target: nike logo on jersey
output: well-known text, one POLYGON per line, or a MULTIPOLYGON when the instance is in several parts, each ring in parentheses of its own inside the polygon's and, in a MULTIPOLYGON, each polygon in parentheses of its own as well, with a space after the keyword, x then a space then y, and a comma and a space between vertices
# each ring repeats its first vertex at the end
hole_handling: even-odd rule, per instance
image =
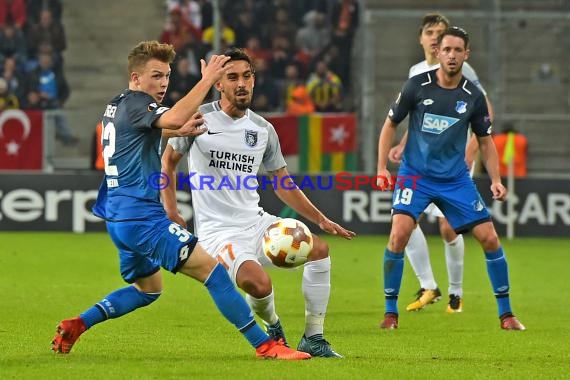
POLYGON ((208 131, 207 133, 210 135, 213 135, 223 133, 221 132, 213 132, 209 130, 208 131))
POLYGON ((453 125, 459 121, 460 119, 439 115, 425 113, 423 118, 422 127, 422 131, 427 133, 440 134, 453 125))

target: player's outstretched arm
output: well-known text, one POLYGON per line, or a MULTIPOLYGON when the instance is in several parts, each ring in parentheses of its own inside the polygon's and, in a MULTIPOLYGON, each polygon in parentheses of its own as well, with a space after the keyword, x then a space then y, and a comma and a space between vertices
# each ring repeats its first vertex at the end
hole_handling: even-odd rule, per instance
POLYGON ((165 210, 169 219, 185 228, 187 227, 186 222, 179 212, 177 207, 176 190, 176 167, 183 155, 179 153, 169 144, 167 144, 161 160, 162 164, 162 172, 168 180, 167 186, 161 186, 161 196, 165 210))
POLYGON ((231 63, 226 64, 230 57, 222 55, 213 55, 207 65, 203 58, 201 61, 201 69, 202 77, 198 83, 182 98, 171 108, 163 113, 160 117, 154 124, 155 127, 166 129, 177 129, 184 125, 198 109, 209 92, 212 86, 222 78, 232 65, 231 63))
POLYGON ((201 113, 196 112, 185 124, 178 129, 173 130, 169 129, 162 129, 162 138, 179 137, 185 137, 190 136, 194 137, 202 134, 207 131, 207 129, 204 124, 204 120, 201 113))
POLYGON ((479 136, 478 139, 479 146, 483 163, 491 179, 491 190, 493 195, 493 199, 500 200, 504 200, 507 194, 507 189, 502 185, 500 176, 499 168, 498 155, 491 136, 479 136))
POLYGON ((317 225, 324 231, 333 235, 338 235, 349 240, 353 238, 356 234, 352 231, 348 230, 327 218, 306 196, 301 190, 296 187, 286 168, 285 167, 269 173, 277 178, 277 184, 283 184, 283 188, 278 186, 275 190, 277 196, 287 205, 304 217, 317 225))

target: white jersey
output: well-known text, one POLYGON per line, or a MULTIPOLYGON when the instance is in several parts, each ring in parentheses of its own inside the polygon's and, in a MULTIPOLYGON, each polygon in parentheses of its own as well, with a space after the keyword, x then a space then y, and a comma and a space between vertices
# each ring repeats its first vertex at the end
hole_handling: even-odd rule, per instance
MULTIPOLYGON (((476 86, 482 91, 485 96, 488 96, 484 88, 481 84, 476 72, 467 62, 464 62, 462 68, 462 75, 476 86)), ((427 59, 412 66, 409 71, 409 78, 440 67, 439 63, 432 65, 428 65, 427 59)))
POLYGON ((188 159, 189 174, 192 192, 192 200, 194 211, 195 231, 198 236, 208 239, 231 228, 243 230, 256 224, 263 212, 259 204, 257 173, 262 162, 267 171, 275 171, 286 166, 275 129, 267 120, 248 109, 242 118, 234 119, 221 110, 218 101, 200 106, 199 110, 203 115, 208 132, 196 137, 182 137, 170 138, 168 142, 179 154, 189 152, 188 159))

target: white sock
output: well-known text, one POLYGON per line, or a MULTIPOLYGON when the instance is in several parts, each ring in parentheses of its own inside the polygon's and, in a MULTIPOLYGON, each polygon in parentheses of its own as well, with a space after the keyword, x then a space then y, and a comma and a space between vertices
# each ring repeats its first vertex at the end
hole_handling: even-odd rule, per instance
POLYGON ((428 289, 435 289, 437 286, 431 266, 427 242, 421 229, 418 224, 414 230, 413 230, 405 250, 407 257, 420 283, 421 288, 428 289))
POLYGON ((273 289, 270 294, 264 298, 258 299, 246 294, 246 300, 249 305, 256 315, 260 317, 266 324, 272 325, 276 323, 279 319, 275 311, 274 294, 273 289))
POLYGON ((305 336, 308 337, 318 334, 323 334, 324 328, 324 321, 327 309, 331 286, 330 283, 330 277, 331 261, 329 257, 319 260, 307 262, 304 266, 302 285, 302 289, 305 300, 305 336))
POLYGON ((448 243, 444 241, 449 284, 448 293, 462 296, 463 268, 464 268, 464 240, 462 235, 458 235, 454 241, 448 243))

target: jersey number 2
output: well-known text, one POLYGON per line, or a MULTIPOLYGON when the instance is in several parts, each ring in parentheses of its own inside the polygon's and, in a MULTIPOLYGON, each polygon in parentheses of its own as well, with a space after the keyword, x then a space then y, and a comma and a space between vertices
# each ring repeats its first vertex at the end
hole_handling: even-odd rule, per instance
POLYGON ((101 144, 105 141, 108 141, 108 144, 104 146, 103 152, 103 156, 105 168, 106 175, 118 176, 118 170, 116 165, 109 165, 109 160, 115 152, 115 139, 116 133, 115 128, 113 122, 108 122, 104 127, 101 144))

